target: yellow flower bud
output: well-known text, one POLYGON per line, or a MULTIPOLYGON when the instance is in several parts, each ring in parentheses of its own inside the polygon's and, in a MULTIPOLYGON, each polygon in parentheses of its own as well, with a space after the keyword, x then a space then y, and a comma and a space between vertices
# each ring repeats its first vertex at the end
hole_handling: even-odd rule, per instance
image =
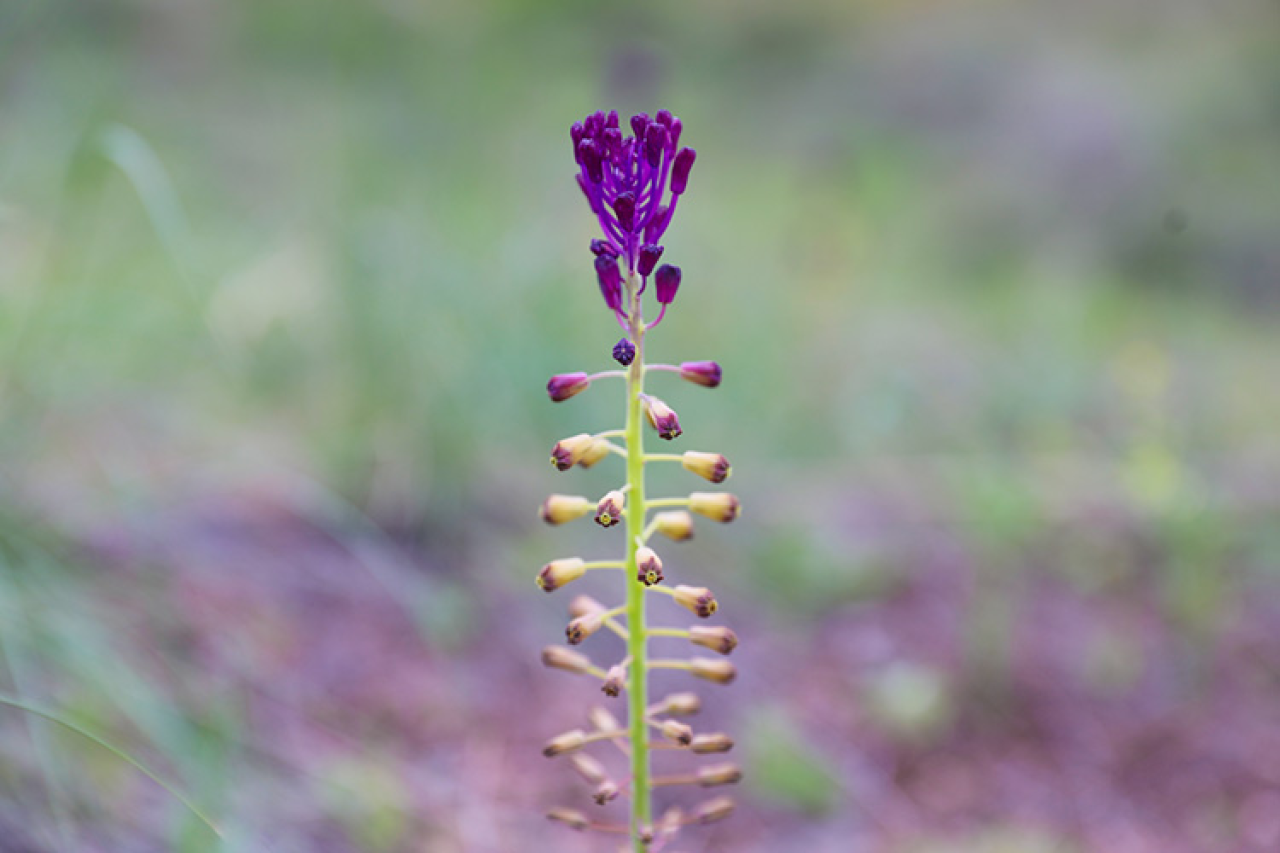
POLYGON ((586 656, 560 646, 547 646, 542 653, 542 661, 545 666, 579 674, 586 673, 592 665, 590 660, 586 656))
POLYGON ((728 817, 733 813, 735 805, 732 799, 728 797, 718 797, 701 804, 692 811, 691 816, 694 821, 701 824, 708 824, 728 817))
POLYGON ((723 733, 696 734, 691 745, 691 751, 697 754, 723 753, 731 750, 735 744, 732 738, 723 733))
POLYGON ((691 727, 676 720, 663 720, 660 724, 660 729, 663 736, 675 743, 683 746, 687 746, 692 742, 693 734, 691 727))
POLYGON ((702 618, 708 618, 718 610, 718 604, 710 590, 704 587, 694 587, 683 585, 677 585, 673 591, 676 602, 702 618))
POLYGON ((579 463, 595 441, 591 435, 583 433, 559 441, 552 449, 551 461, 554 467, 561 471, 565 471, 579 463))
POLYGON ((596 507, 595 521, 603 527, 608 528, 616 525, 622 520, 626 499, 625 494, 618 490, 612 490, 602 497, 596 507))
POLYGON ((582 831, 589 828, 590 822, 585 815, 578 811, 567 808, 558 807, 548 811, 547 817, 551 820, 566 824, 571 828, 582 831))
POLYGON ((724 660, 705 658, 696 658, 690 661, 692 674, 700 678, 722 684, 728 684, 736 678, 736 669, 732 663, 724 660))
POLYGON ((693 537, 693 518, 687 511, 681 510, 659 512, 654 518, 656 531, 675 541, 686 541, 693 537))
POLYGON ((604 611, 595 611, 588 614, 574 618, 568 624, 566 631, 567 642, 571 645, 577 645, 581 643, 588 637, 594 634, 604 625, 604 611))
POLYGON ((590 468, 606 457, 610 454, 610 446, 607 440, 601 439, 594 439, 592 443, 588 448, 581 456, 578 463, 582 468, 590 468))
POLYGON ((722 454, 693 451, 686 451, 681 458, 682 466, 687 470, 713 483, 720 484, 731 475, 731 467, 729 461, 722 454))
POLYGON ((545 757, 553 757, 579 749, 585 745, 585 733, 580 730, 573 730, 551 739, 544 748, 543 753, 545 757))
POLYGON ((548 524, 557 525, 566 523, 577 519, 591 512, 595 505, 585 497, 554 494, 547 497, 540 509, 540 517, 548 524))
POLYGON ((740 515, 740 503, 737 497, 728 493, 714 493, 696 492, 689 495, 690 503, 689 509, 693 512, 715 521, 726 523, 734 520, 740 515))
POLYGON ((727 784, 735 784, 742 780, 742 771, 737 765, 730 763, 724 763, 700 768, 697 773, 698 784, 704 787, 710 787, 727 784))
POLYGON ((537 577, 537 583, 540 588, 549 593, 569 583, 582 577, 586 572, 585 563, 581 558, 574 557, 555 560, 547 564, 542 568, 537 577))
POLYGON ((715 651, 723 655, 728 655, 735 649, 738 643, 738 639, 735 633, 727 627, 719 626, 693 626, 689 629, 691 642, 715 651))
POLYGON ((646 546, 642 546, 636 549, 637 579, 646 586, 652 586, 660 583, 664 578, 662 561, 652 549, 646 546))

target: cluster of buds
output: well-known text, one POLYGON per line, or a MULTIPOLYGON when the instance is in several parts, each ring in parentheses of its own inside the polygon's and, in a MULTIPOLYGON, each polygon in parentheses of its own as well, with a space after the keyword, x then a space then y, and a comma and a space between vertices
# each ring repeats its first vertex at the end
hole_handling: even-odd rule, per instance
POLYGON ((742 775, 738 766, 721 762, 654 776, 650 767, 651 752, 720 755, 732 749, 734 741, 724 733, 696 731, 685 719, 702 708, 697 693, 675 693, 651 704, 648 700, 648 674, 657 669, 677 670, 718 685, 733 682, 737 670, 727 659, 739 642, 730 627, 702 624, 685 627, 650 627, 645 618, 647 601, 665 597, 703 621, 714 617, 720 605, 708 587, 686 583, 664 563, 655 546, 655 536, 682 543, 694 536, 694 515, 722 523, 738 518, 740 501, 729 493, 693 491, 683 497, 647 498, 644 473, 647 464, 673 462, 709 483, 721 484, 732 474, 728 459, 715 452, 646 453, 643 446, 644 422, 665 442, 684 435, 678 415, 666 401, 644 391, 645 375, 670 372, 695 385, 714 389, 722 382, 721 367, 711 360, 649 365, 644 358, 645 335, 659 324, 682 284, 681 268, 659 262, 665 251, 660 241, 687 186, 695 151, 679 145, 683 123, 666 111, 631 117, 626 133, 616 112, 592 114, 571 129, 578 181, 603 232, 590 245, 599 291, 627 334, 612 348, 612 359, 625 369, 566 373, 552 377, 546 388, 552 402, 565 402, 608 377, 624 379, 627 391, 625 427, 563 438, 552 449, 551 462, 558 471, 591 466, 612 454, 625 461, 625 480, 598 498, 554 493, 541 505, 540 517, 555 526, 591 516, 603 529, 621 529, 623 556, 590 560, 575 556, 552 560, 537 573, 537 585, 549 594, 598 570, 621 570, 624 601, 612 607, 584 593, 570 600, 566 643, 576 648, 601 631, 617 635, 627 645, 623 659, 601 666, 578 650, 554 645, 542 652, 545 666, 596 679, 605 697, 624 697, 625 724, 603 707, 591 710, 587 726, 551 737, 543 752, 549 757, 564 756, 591 788, 591 797, 600 807, 620 799, 631 803, 628 821, 612 821, 569 808, 554 808, 548 816, 577 830, 594 829, 628 835, 632 851, 660 851, 682 827, 716 821, 733 811, 732 800, 718 796, 687 811, 675 807, 658 817, 651 812, 651 790, 660 786, 714 787, 736 783, 742 775), (680 640, 719 655, 654 658, 648 652, 653 640, 680 640), (589 753, 596 744, 614 745, 630 768, 613 774, 602 759, 589 753), (658 312, 652 323, 644 321, 644 298, 651 278, 658 312))

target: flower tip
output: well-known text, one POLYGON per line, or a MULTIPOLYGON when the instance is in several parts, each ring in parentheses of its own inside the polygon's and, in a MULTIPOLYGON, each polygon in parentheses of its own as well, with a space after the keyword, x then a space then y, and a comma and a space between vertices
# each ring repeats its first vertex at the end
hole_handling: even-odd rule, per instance
POLYGON ((661 304, 670 304, 675 298, 681 283, 682 273, 681 268, 668 264, 664 264, 656 270, 655 279, 656 300, 661 304))
POLYGON ((678 585, 673 589, 675 601, 701 618, 708 618, 718 611, 718 603, 710 590, 705 587, 695 587, 684 585, 678 585))
POLYGON ((618 490, 613 490, 605 494, 597 504, 595 518, 596 523, 605 528, 609 528, 618 525, 623 517, 625 505, 625 494, 618 490))
POLYGON ((636 549, 635 555, 637 566, 637 580, 646 586, 653 586, 661 583, 664 578, 662 561, 653 549, 646 546, 642 546, 636 549))
POLYGON ((550 398, 553 402, 562 402, 578 394, 590 386, 591 383, 587 373, 582 372, 561 374, 551 377, 547 384, 547 391, 550 398))
POLYGON ((666 403, 655 397, 647 396, 645 398, 647 419, 660 438, 667 440, 673 440, 681 435, 682 431, 677 414, 666 403))
POLYGON ((715 521, 726 523, 734 521, 741 514, 741 504, 737 497, 728 493, 718 493, 697 492, 689 494, 690 502, 689 509, 693 512, 715 521))
POLYGON ((594 264, 601 293, 608 307, 615 311, 621 307, 622 297, 622 277, 615 258, 607 254, 602 254, 596 257, 594 264))
POLYGON ((693 148, 684 147, 676 154, 671 174, 671 190, 674 195, 680 195, 685 192, 690 171, 696 158, 696 152, 693 148))
POLYGON ((552 494, 546 498, 539 510, 539 514, 543 521, 552 525, 560 525, 577 519, 591 512, 595 505, 586 498, 579 496, 552 494))
POLYGON ((682 362, 679 367, 680 376, 687 381, 710 388, 716 388, 721 384, 722 376, 722 370, 719 364, 713 361, 682 362))
POLYGON ((634 360, 636 352, 635 346, 628 338, 622 338, 613 348, 612 353, 613 359, 623 366, 629 366, 634 360))
POLYGON ((546 592, 550 593, 583 576, 586 570, 585 563, 581 558, 574 557, 554 560, 544 566, 540 571, 536 579, 538 586, 546 592))
POLYGON ((645 277, 649 276, 653 271, 664 250, 664 246, 648 243, 640 247, 637 271, 640 276, 645 277))
POLYGON ((692 451, 688 451, 683 454, 681 461, 685 469, 713 483, 718 484, 724 482, 731 474, 732 470, 729 461, 721 454, 692 451))

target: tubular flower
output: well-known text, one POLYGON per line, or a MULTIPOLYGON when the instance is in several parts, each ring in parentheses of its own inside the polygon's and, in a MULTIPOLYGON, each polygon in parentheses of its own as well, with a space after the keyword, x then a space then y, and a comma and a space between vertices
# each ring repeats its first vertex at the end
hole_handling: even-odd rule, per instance
POLYGON ((563 374, 554 376, 548 381, 547 390, 550 399, 554 402, 561 402, 574 396, 589 387, 591 383, 587 374, 583 372, 563 374))
POLYGON ((702 618, 708 618, 717 611, 718 605, 711 591, 705 587, 695 587, 684 585, 677 585, 673 591, 676 602, 702 618))
POLYGON ((607 528, 615 526, 622 520, 626 500, 624 494, 618 490, 612 490, 599 500, 596 508, 595 521, 601 526, 607 528))
POLYGON ((540 588, 549 593, 583 576, 586 570, 585 563, 582 559, 574 557, 555 560, 547 564, 542 568, 537 577, 537 583, 540 588))
POLYGON ((566 471, 579 463, 596 440, 589 434, 583 433, 559 441, 553 448, 551 456, 551 461, 554 467, 561 471, 566 471))
POLYGON ((581 455, 577 464, 584 468, 590 468, 609 455, 610 451, 610 446, 608 441, 603 439, 593 439, 593 441, 581 455))
POLYGON ((675 541, 687 541, 693 537, 693 518, 687 511, 681 510, 659 512, 654 519, 654 526, 656 531, 675 541))
POLYGON ((586 497, 554 494, 547 497, 540 508, 539 514, 543 521, 552 525, 560 525, 577 519, 589 513, 596 507, 586 497))
POLYGON ((691 643, 713 650, 723 655, 730 655, 738 645, 737 635, 730 628, 722 626, 694 626, 689 629, 691 643))
POLYGON ((713 361, 698 361, 696 362, 684 362, 679 365, 679 372, 682 378, 689 382, 711 388, 717 387, 721 384, 722 376, 722 370, 719 364, 713 361))
POLYGON ((736 677, 736 667, 731 663, 722 659, 696 658, 690 661, 692 674, 697 677, 721 684, 731 683, 736 677))
POLYGON ((656 299, 658 303, 665 306, 673 302, 680 286, 682 277, 682 272, 680 268, 673 265, 665 264, 658 268, 655 278, 656 299))
POLYGON ((727 523, 736 519, 740 513, 740 503, 736 496, 726 493, 710 493, 696 492, 689 495, 690 502, 689 509, 693 512, 715 521, 727 523))
POLYGON ((731 467, 727 458, 720 454, 692 451, 688 451, 683 454, 682 467, 686 470, 698 475, 711 482, 717 484, 724 482, 731 474, 731 467))
POLYGON ((681 435, 682 431, 677 415, 667 404, 655 397, 645 396, 645 413, 650 424, 657 432, 660 438, 667 440, 672 440, 681 435))
POLYGON ((653 586, 659 584, 664 578, 662 561, 654 551, 646 546, 641 546, 636 550, 637 573, 637 580, 647 586, 653 586))

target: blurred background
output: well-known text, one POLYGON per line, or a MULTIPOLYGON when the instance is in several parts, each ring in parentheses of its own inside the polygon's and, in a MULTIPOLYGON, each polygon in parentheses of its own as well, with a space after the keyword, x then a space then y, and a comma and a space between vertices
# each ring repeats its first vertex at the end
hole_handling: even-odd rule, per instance
MULTIPOLYGON (((686 834, 678 850, 932 853, 1272 851, 1280 847, 1280 12, 1268 1, 695 2, 7 0, 0 4, 0 690, 114 742, 188 793, 225 831, 222 843, 151 780, 97 744, 31 714, 0 705, 0 851, 337 851, 463 853, 613 850, 541 817, 554 804, 593 808, 569 768, 538 755, 544 739, 580 724, 596 689, 538 664, 539 648, 562 637, 567 597, 541 595, 532 577, 553 556, 610 554, 620 540, 588 523, 546 530, 534 512, 547 491, 598 495, 616 483, 616 465, 557 475, 545 462, 558 437, 619 426, 620 389, 607 383, 554 407, 542 390, 550 373, 606 369, 619 330, 599 300, 587 249, 595 226, 574 184, 568 125, 595 108, 676 112, 700 158, 665 245, 686 283, 650 347, 655 360, 718 359, 727 379, 715 392, 655 376, 686 428, 678 448, 723 451, 733 462, 744 518, 663 550, 669 576, 712 586, 741 641, 737 684, 709 689, 699 729, 733 731, 747 775, 734 819, 686 834)), ((685 472, 656 470, 651 495, 697 488, 685 472)), ((595 638, 586 650, 606 662, 617 649, 595 638)), ((609 600, 610 584, 592 577, 581 588, 609 600)))

